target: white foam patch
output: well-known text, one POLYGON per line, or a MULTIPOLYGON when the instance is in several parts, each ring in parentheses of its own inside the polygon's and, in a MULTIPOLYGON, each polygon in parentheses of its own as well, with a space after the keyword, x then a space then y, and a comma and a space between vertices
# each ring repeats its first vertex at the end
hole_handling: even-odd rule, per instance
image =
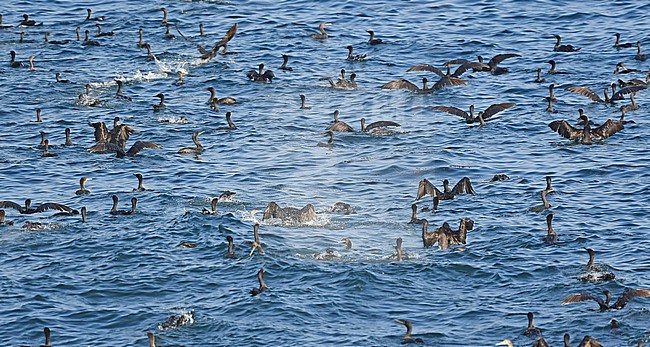
POLYGON ((158 122, 163 123, 182 124, 184 124, 188 122, 188 120, 187 118, 183 116, 178 116, 180 117, 168 117, 158 118, 158 122))

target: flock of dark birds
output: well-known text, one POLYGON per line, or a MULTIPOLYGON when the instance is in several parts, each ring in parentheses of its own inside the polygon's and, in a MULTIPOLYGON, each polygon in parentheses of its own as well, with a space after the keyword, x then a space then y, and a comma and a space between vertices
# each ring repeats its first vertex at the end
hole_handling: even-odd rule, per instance
MULTIPOLYGON (((589 88, 582 86, 567 87, 567 91, 582 95, 597 103, 613 104, 629 96, 631 104, 620 106, 621 119, 608 119, 600 125, 595 124, 580 108, 578 120, 555 120, 547 126, 564 138, 583 144, 601 141, 624 129, 624 125, 635 122, 625 119, 625 114, 639 108, 634 98, 637 92, 644 90, 650 82, 650 70, 644 80, 634 79, 626 81, 620 79, 603 90, 603 98, 589 88)), ((415 65, 405 72, 418 71, 431 72, 438 76, 430 87, 428 78, 422 78, 421 87, 403 78, 381 85, 381 89, 399 89, 414 93, 431 94, 443 88, 469 85, 462 77, 466 72, 487 73, 497 75, 507 73, 509 69, 498 66, 507 59, 518 58, 519 54, 508 53, 495 55, 487 62, 479 55, 476 61, 458 59, 444 62, 441 69, 429 64, 415 65)), ((160 145, 149 141, 137 140, 127 149, 127 143, 134 131, 115 116, 111 130, 102 122, 88 123, 94 130, 95 144, 87 150, 92 153, 115 153, 118 158, 135 156, 144 149, 160 149, 160 145)), ((462 250, 467 241, 467 233, 475 228, 473 219, 463 217, 455 230, 447 222, 430 232, 428 219, 418 219, 418 205, 413 203, 410 224, 421 225, 423 246, 444 249, 462 250)), ((420 180, 415 201, 431 196, 432 206, 419 210, 436 212, 441 201, 453 199, 460 194, 476 194, 469 178, 464 177, 452 187, 446 178, 440 190, 426 179, 420 180)), ((23 205, 10 201, 0 201, 0 226, 11 226, 14 222, 7 219, 5 209, 12 209, 21 214, 32 214, 55 210, 54 216, 81 215, 82 223, 86 223, 86 207, 81 207, 80 211, 61 204, 49 202, 33 206, 31 199, 26 199, 23 205)), ((623 309, 631 299, 650 297, 650 289, 625 289, 612 305, 610 291, 602 290, 604 298, 592 293, 578 293, 567 296, 560 305, 594 300, 601 311, 623 309)), ((236 54, 227 50, 227 46, 237 33, 238 25, 234 24, 215 45, 207 49, 194 42, 168 21, 166 8, 161 8, 165 39, 176 38, 171 30, 173 26, 182 39, 196 46, 200 54, 199 62, 204 63, 219 55, 236 54)), ((434 106, 433 110, 458 116, 469 124, 484 125, 497 114, 517 105, 511 101, 491 105, 475 114, 474 104, 466 111, 453 106, 434 106)), ((263 212, 262 221, 277 219, 287 223, 307 223, 316 219, 317 213, 311 203, 300 209, 292 207, 282 207, 271 201, 263 212)), ((594 250, 587 248, 589 260, 579 280, 593 282, 615 280, 615 275, 602 266, 594 265, 594 250)), ((391 134, 400 124, 390 121, 377 121, 367 124, 365 118, 360 118, 360 132, 378 135, 391 134)), ((333 146, 335 132, 355 132, 354 128, 340 119, 337 109, 333 114, 333 121, 326 127, 324 135, 330 138, 323 146, 333 146)), ((349 90, 357 89, 356 73, 346 77, 346 70, 341 70, 340 77, 324 77, 331 88, 349 90)), ((275 74, 260 63, 257 68, 249 71, 246 76, 250 81, 272 84, 275 74)), ((549 346, 542 336, 542 330, 533 325, 533 314, 528 312, 528 326, 522 334, 535 339, 532 346, 549 346)), ((232 105, 238 102, 232 97, 218 97, 213 87, 207 87, 210 94, 207 105, 218 112, 220 105, 232 105)), ((88 9, 84 22, 97 27, 96 38, 114 36, 113 32, 101 31, 105 17, 92 17, 92 10, 88 9)), ((541 190, 542 205, 530 208, 529 212, 549 211, 548 195, 552 194, 551 177, 546 176, 546 189, 541 190)), ((136 213, 137 198, 132 196, 130 209, 118 210, 118 196, 112 195, 112 206, 108 213, 115 215, 131 215, 136 213)), ((265 253, 258 232, 260 224, 253 225, 253 238, 246 256, 265 253)), ((179 149, 177 153, 199 155, 204 149, 198 138, 204 131, 197 131, 192 134, 193 146, 179 149)), ((553 213, 546 214, 547 234, 541 238, 543 243, 552 244, 558 242, 559 236, 552 226, 553 213)), ((617 32, 613 48, 617 49, 637 47, 636 61, 645 61, 646 57, 641 51, 640 43, 620 43, 620 36, 617 32)), ((423 339, 412 337, 412 323, 404 319, 394 319, 407 328, 401 343, 423 343, 423 339)), ((84 93, 79 94, 78 105, 95 106, 103 102, 90 96, 91 85, 86 85, 84 93)), ((217 203, 229 201, 235 193, 227 191, 217 198, 212 199, 210 209, 202 209, 204 214, 217 214, 217 203)), ((101 46, 100 42, 91 40, 90 31, 85 29, 82 41, 79 27, 75 29, 77 41, 86 46, 101 46)), ((561 44, 561 37, 555 34, 556 44, 548 50, 570 53, 580 51, 578 47, 561 44)), ((252 296, 260 295, 268 288, 263 279, 264 269, 257 271, 258 286, 249 291, 252 296)), ((61 227, 57 225, 26 221, 22 228, 26 230, 39 230, 61 227)), ((43 149, 42 157, 55 157, 45 133, 41 131, 41 143, 37 146, 43 149)), ((324 28, 332 23, 323 22, 311 37, 316 40, 328 40, 328 34, 324 28)), ((156 59, 151 46, 143 41, 143 31, 140 27, 137 47, 147 50, 148 57, 156 59)), ((399 261, 407 259, 401 247, 402 239, 398 237, 392 259, 399 261)), ((30 19, 26 13, 16 27, 39 27, 45 25, 30 19)), ((52 45, 66 45, 74 40, 51 40, 49 32, 43 31, 44 43, 52 45)), ((366 54, 354 54, 353 46, 347 46, 347 61, 364 61, 366 54)), ((229 131, 237 129, 231 118, 231 112, 226 112, 227 125, 210 131, 229 131)), ((557 112, 552 106, 557 99, 554 93, 555 85, 550 84, 547 111, 557 112)), ((165 109, 165 95, 161 93, 154 95, 161 101, 151 106, 154 113, 165 109)), ((16 51, 10 51, 9 67, 22 68, 26 64, 16 59, 16 51)), ((621 75, 637 71, 628 68, 621 62, 615 65, 614 74, 621 75)), ((85 185, 89 178, 81 177, 76 195, 91 194, 85 185)), ((578 346, 601 346, 594 338, 585 335, 578 346)), ((233 238, 227 235, 228 247, 225 257, 235 259, 233 238)), ((123 82, 116 79, 117 89, 115 97, 130 101, 128 96, 123 95, 123 82)), ((181 326, 188 323, 183 317, 171 317, 168 326, 181 326)), ((369 30, 368 45, 380 45, 385 43, 369 30)), ((555 60, 549 60, 550 68, 547 75, 562 74, 555 60)), ((332 210, 350 214, 351 207, 344 203, 337 203, 332 210)), ((289 57, 283 54, 280 70, 293 71, 288 65, 289 57)), ((144 191, 143 176, 137 173, 138 184, 134 191, 144 191)), ((337 255, 329 249, 325 254, 318 255, 318 259, 332 259, 337 255)), ((537 69, 536 83, 544 83, 543 70, 537 69)), ((45 327, 45 346, 50 346, 50 329, 45 327)), ((497 174, 491 181, 500 181, 510 179, 505 174, 497 174)), ((55 76, 57 83, 71 83, 57 72, 55 76)), ((72 145, 69 129, 65 129, 66 146, 72 145)), ((28 66, 31 71, 36 69, 33 54, 29 59, 28 66)), ((308 109, 305 95, 301 95, 301 109, 308 109)), ((150 346, 155 346, 155 336, 147 332, 150 346)), ((36 122, 42 122, 41 109, 36 109, 36 122)), ((183 242, 178 247, 195 248, 195 244, 183 242)), ((346 237, 342 241, 349 250, 353 243, 346 237)), ((506 339, 496 345, 513 346, 512 342, 506 339)), ((178 71, 178 85, 183 83, 183 71, 178 71)), ((0 14, 0 29, 15 28, 11 25, 3 25, 0 14)), ((569 346, 569 334, 564 334, 564 345, 569 346)), ((205 36, 201 23, 199 36, 205 36)), ((24 40, 24 32, 20 32, 20 41, 24 40)))

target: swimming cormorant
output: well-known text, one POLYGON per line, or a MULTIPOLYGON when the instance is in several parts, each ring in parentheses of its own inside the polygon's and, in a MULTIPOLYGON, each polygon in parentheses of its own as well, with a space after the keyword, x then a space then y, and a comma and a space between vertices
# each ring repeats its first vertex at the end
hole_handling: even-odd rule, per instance
POLYGON ((425 220, 426 219, 418 219, 417 216, 417 206, 416 204, 412 204, 411 206, 412 210, 412 216, 410 220, 407 224, 423 224, 425 220))
POLYGON ((534 82, 538 83, 542 83, 546 80, 543 78, 542 77, 542 69, 540 68, 539 67, 536 71, 537 75, 536 80, 535 78, 534 82))
POLYGON ((14 68, 18 68, 23 66, 22 62, 15 60, 16 53, 15 52, 15 51, 11 50, 10 53, 11 58, 10 63, 10 67, 14 68))
POLYGON ((82 45, 87 46, 100 46, 100 43, 89 39, 89 30, 85 30, 85 37, 83 42, 82 45))
POLYGON ((49 152, 49 142, 46 138, 44 141, 44 150, 41 156, 44 157, 54 157, 58 156, 58 154, 49 152))
POLYGON ((289 59, 288 55, 284 54, 282 54, 283 62, 281 66, 279 68, 280 70, 289 71, 293 71, 293 68, 287 66, 288 60, 289 59))
POLYGON ((231 118, 231 112, 226 112, 226 120, 228 124, 228 126, 226 127, 218 127, 214 129, 218 131, 223 130, 227 131, 230 130, 236 130, 237 128, 233 122, 231 118))
POLYGON ((89 178, 85 177, 81 177, 79 182, 80 186, 80 189, 75 192, 76 195, 81 195, 90 194, 90 190, 86 189, 84 185, 86 181, 90 180, 89 178))
POLYGON ((105 17, 103 16, 99 17, 91 18, 92 11, 89 7, 87 10, 87 16, 85 20, 86 21, 104 21, 105 19, 105 17))
POLYGON ((40 347, 51 347, 51 332, 49 327, 44 327, 44 332, 45 342, 44 344, 39 346, 40 347))
POLYGON ((199 154, 203 152, 203 146, 199 143, 198 138, 198 136, 203 133, 201 132, 194 132, 192 135, 192 140, 196 146, 197 147, 186 147, 179 149, 177 153, 180 154, 199 154))
POLYGON ((30 20, 28 15, 26 14, 24 14, 22 15, 23 19, 20 23, 19 26, 42 26, 43 24, 42 22, 37 24, 34 20, 30 20))
POLYGON ((405 335, 403 336, 401 344, 413 343, 417 343, 420 344, 425 342, 420 338, 413 338, 411 337, 412 329, 412 324, 411 322, 407 320, 395 319, 395 323, 396 322, 405 326, 407 330, 405 335))
POLYGON ((118 79, 119 80, 115 80, 117 84, 117 88, 115 96, 117 98, 129 101, 133 101, 132 100, 130 97, 122 95, 122 89, 123 83, 122 81, 118 79))
POLYGON ((228 258, 235 258, 234 251, 234 241, 232 237, 233 236, 228 235, 227 234, 226 239, 228 243, 227 252, 225 256, 223 257, 228 258))
POLYGON ((578 277, 578 280, 588 282, 609 281, 615 279, 615 274, 611 272, 606 271, 603 267, 594 265, 594 261, 595 257, 595 252, 590 248, 585 248, 589 255, 589 260, 585 268, 586 273, 583 274, 578 277))
POLYGON ((376 39, 374 38, 375 34, 374 31, 370 30, 367 30, 368 34, 369 32, 370 37, 367 44, 374 45, 385 43, 381 40, 383 39, 376 39))
POLYGON ((645 61, 646 59, 646 55, 641 52, 640 40, 636 42, 637 49, 637 53, 634 58, 636 60, 641 61, 645 61))
POLYGON ((547 192, 546 190, 542 190, 541 193, 541 199, 543 203, 542 205, 537 206, 533 207, 528 210, 530 212, 538 212, 546 210, 550 208, 552 206, 548 202, 546 197, 548 193, 547 192))
POLYGON ((380 132, 385 129, 383 128, 390 127, 398 127, 402 126, 398 123, 391 121, 376 121, 366 125, 366 120, 362 117, 360 121, 361 125, 361 127, 360 131, 366 133, 379 131, 380 132))
POLYGON ((308 109, 312 109, 312 107, 310 106, 306 106, 305 103, 306 98, 304 94, 300 94, 301 104, 301 105, 300 109, 304 109, 302 110, 308 109))
POLYGON ((162 25, 163 24, 167 24, 168 23, 167 20, 167 12, 166 8, 162 7, 160 8, 161 12, 162 10, 163 16, 161 20, 162 25))
POLYGON ((259 255, 265 253, 263 248, 262 247, 261 242, 259 236, 259 225, 257 222, 254 226, 253 230, 254 236, 254 240, 252 244, 251 245, 251 249, 248 257, 252 256, 253 252, 257 250, 259 255))
POLYGON ((236 99, 229 97, 217 98, 216 96, 216 92, 214 88, 215 87, 207 87, 206 90, 210 91, 210 96, 207 102, 205 103, 212 104, 213 104, 214 100, 216 100, 218 105, 219 104, 224 104, 229 105, 234 104, 236 103, 236 99))
POLYGON ((48 40, 48 36, 51 34, 49 32, 45 32, 44 35, 44 39, 45 43, 50 44, 56 44, 61 45, 66 44, 70 42, 70 40, 56 41, 58 40, 48 40))
POLYGON ((257 274, 258 281, 259 283, 259 287, 251 289, 251 296, 255 296, 261 293, 267 289, 268 289, 263 280, 263 274, 265 271, 264 269, 260 269, 257 274))
POLYGON ((137 173, 133 175, 137 178, 138 182, 138 186, 137 187, 132 190, 134 191, 143 191, 147 190, 143 187, 143 176, 139 173, 137 173))
POLYGON ((553 35, 556 39, 556 43, 553 50, 557 52, 576 52, 580 50, 580 48, 577 48, 571 45, 560 45, 561 39, 562 38, 558 35, 553 35))
POLYGON ((101 24, 95 24, 95 25, 97 28, 97 34, 93 35, 96 37, 114 36, 114 32, 112 31, 106 32, 102 32, 102 28, 101 24))
POLYGON ((552 220, 554 215, 551 213, 546 216, 547 226, 547 234, 543 239, 545 243, 549 244, 553 244, 557 242, 558 240, 558 236, 556 232, 554 230, 552 226, 552 220))
POLYGON ((568 74, 567 72, 557 71, 555 70, 556 66, 556 64, 555 60, 551 60, 547 61, 551 66, 548 72, 548 74, 557 75, 564 74, 568 74))
POLYGON ((428 80, 425 76, 422 80, 423 87, 421 89, 411 82, 405 79, 401 79, 394 81, 389 82, 381 86, 381 89, 397 89, 406 90, 410 92, 421 94, 431 94, 434 90, 428 87, 427 84, 428 80))
POLYGON ((523 335, 530 337, 535 337, 541 334, 542 333, 541 329, 538 328, 534 326, 533 321, 533 313, 528 311, 527 316, 528 322, 528 326, 526 330, 524 331, 523 335))
POLYGON ((86 223, 86 220, 87 210, 85 206, 84 206, 82 207, 81 207, 80 211, 81 213, 82 223, 86 223))
POLYGON ((620 43, 620 35, 619 33, 615 33, 614 35, 616 38, 613 47, 618 48, 629 48, 633 47, 633 43, 628 42, 626 43, 620 43))
POLYGON ((0 209, 0 226, 9 226, 14 225, 14 222, 12 221, 7 221, 6 218, 6 213, 4 210, 0 209))
POLYGON ((319 29, 320 33, 318 34, 311 34, 310 37, 316 39, 324 39, 328 37, 328 35, 325 30, 325 26, 331 25, 332 23, 327 22, 323 22, 319 24, 319 29))
POLYGON ((158 112, 163 111, 166 107, 166 105, 164 103, 164 98, 165 98, 163 93, 159 93, 153 97, 158 97, 160 100, 159 104, 156 104, 152 105, 153 109, 153 112, 158 112))
POLYGON ((366 56, 366 54, 365 53, 361 55, 354 55, 353 52, 353 46, 350 45, 346 46, 346 47, 348 51, 348 55, 346 59, 348 61, 361 61, 365 60, 366 56))
MULTIPOLYGON (((506 68, 501 68, 497 66, 501 62, 506 59, 517 57, 521 57, 521 54, 507 53, 505 54, 498 54, 491 58, 487 64, 488 68, 483 67, 481 68, 475 69, 475 71, 485 71, 490 72, 495 75, 499 75, 507 72, 509 70, 506 68)), ((479 63, 484 63, 483 57, 479 55, 477 58, 479 63)))
POLYGON ((131 201, 132 205, 131 210, 117 210, 118 201, 118 197, 116 195, 112 195, 113 204, 111 210, 110 209, 110 214, 115 215, 130 215, 136 213, 137 198, 133 197, 132 196, 131 201))

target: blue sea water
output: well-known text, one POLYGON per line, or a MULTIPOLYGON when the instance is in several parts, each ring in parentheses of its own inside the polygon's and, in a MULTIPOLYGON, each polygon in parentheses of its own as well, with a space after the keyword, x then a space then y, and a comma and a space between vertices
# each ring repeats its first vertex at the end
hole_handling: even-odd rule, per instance
POLYGON ((605 346, 628 346, 650 339, 650 299, 636 298, 624 310, 599 312, 595 302, 559 305, 568 294, 609 289, 616 297, 626 288, 650 288, 649 226, 648 92, 637 93, 640 109, 626 115, 637 122, 600 144, 574 145, 549 129, 549 121, 576 118, 580 107, 598 124, 619 116, 617 106, 599 104, 564 89, 578 84, 600 91, 620 77, 644 79, 650 63, 635 60, 636 48, 613 49, 614 32, 622 33, 622 42, 641 42, 642 48, 650 47, 647 2, 624 1, 579 3, 574 1, 347 1, 111 1, 104 2, 14 1, 2 5, 3 25, 17 25, 25 12, 44 26, 0 29, 0 119, 0 200, 61 203, 90 211, 85 225, 78 216, 24 215, 5 209, 14 226, 0 228, 0 346, 41 345, 45 326, 51 328, 53 346, 147 346, 146 332, 154 332, 158 345, 399 346, 406 329, 394 319, 407 319, 413 323, 413 335, 431 346, 492 346, 508 337, 518 346, 530 346, 533 340, 523 335, 528 310, 550 345, 560 345, 565 332, 576 346, 585 334, 595 337, 605 346), (440 188, 443 178, 455 182, 467 175, 477 193, 441 202, 438 212, 419 212, 433 228, 468 217, 476 221, 463 252, 422 247, 420 226, 407 225, 419 181, 425 177, 440 188), (445 88, 428 96, 378 88, 391 80, 436 80, 432 73, 405 72, 416 63, 438 66, 453 58, 491 57, 502 52, 522 55, 502 62, 508 74, 466 73, 467 86, 445 88), (136 157, 119 159, 112 154, 89 154, 94 138, 89 122, 111 122, 115 116, 135 130, 126 146, 138 140, 156 141, 163 149, 144 149, 136 157), (227 49, 237 54, 216 57, 207 64, 193 65, 200 53, 181 37, 165 41, 160 6, 168 9, 168 19, 192 40, 210 48, 236 22, 239 30, 227 49), (318 146, 335 109, 343 120, 359 130, 359 119, 398 121, 401 130, 393 135, 336 134, 333 147, 318 146), (316 222, 300 225, 262 222, 250 215, 272 201, 297 208, 311 202, 319 213, 316 222), (481 110, 500 101, 518 103, 481 127, 469 126, 458 117, 431 110, 436 104, 481 110), (595 284, 577 281, 588 258, 584 247, 595 249, 597 262, 616 272, 616 281, 595 284), (94 22, 84 22, 87 8, 93 8, 93 16, 105 16, 103 31, 115 31, 112 37, 93 38, 102 46, 88 47, 75 40, 75 27, 95 33, 94 22), (358 90, 332 90, 322 77, 337 77, 341 68, 357 74, 358 90), (546 175, 552 176, 556 194, 549 196, 551 211, 526 212, 538 204, 546 175), (206 104, 209 86, 239 102, 215 112, 206 104), (277 77, 268 84, 248 81, 245 74, 263 62, 277 77), (136 215, 110 216, 112 194, 120 197, 120 209, 128 209, 131 196, 139 199, 136 215), (177 149, 192 145, 191 133, 205 130, 199 139, 206 149, 200 156, 177 155, 177 149), (218 215, 200 214, 224 190, 236 191, 235 200, 218 205, 218 215), (254 222, 261 222, 260 235, 266 253, 248 257, 254 222), (195 322, 175 329, 158 329, 170 316, 191 313, 195 322), (544 245, 547 212, 553 212, 559 244, 544 245), (551 58, 566 75, 544 75, 545 83, 534 83, 536 68, 548 69, 551 58), (561 34, 564 42, 582 48, 578 53, 553 52, 554 34, 561 34), (25 63, 34 54, 35 70, 9 68, 9 50, 25 63), (147 61, 146 51, 136 47, 139 26, 159 61, 147 61), (257 296, 250 296, 259 269, 264 267, 268 290, 257 296), (57 157, 41 158, 39 131, 45 131, 57 157), (545 112, 548 86, 556 83, 557 114, 545 112), (98 108, 76 104, 88 82, 91 96, 102 101, 98 108), (316 40, 309 37, 323 20, 330 22, 328 40, 316 40), (389 259, 400 236, 409 259, 400 262, 389 259), (27 232, 20 226, 27 220, 61 227, 27 232), (368 56, 364 62, 346 62, 346 45, 368 56), (227 234, 235 239, 237 259, 224 258, 227 234), (153 114, 154 94, 165 93, 166 111, 153 114), (621 77, 612 73, 618 61, 640 72, 621 77), (114 98, 116 77, 126 80, 123 92, 132 102, 114 98), (355 212, 344 216, 330 211, 338 201, 350 204, 355 212), (89 195, 75 196, 81 176, 89 176, 89 195), (210 131, 226 124, 224 114, 229 110, 238 130, 210 131), (386 44, 369 47, 367 30, 373 30, 386 44), (135 173, 143 173, 146 191, 135 192, 135 173), (292 72, 280 71, 281 54, 289 54, 292 72), (332 260, 315 259, 329 247, 340 257, 332 260), (50 40, 73 40, 65 45, 46 45, 42 39, 46 30, 50 40), (65 128, 71 128, 73 146, 63 147, 65 128), (175 85, 177 69, 187 70, 183 86, 175 85), (311 109, 301 111, 299 94, 304 94, 311 109), (509 181, 489 182, 498 173, 508 174, 509 181), (348 252, 339 241, 346 236, 354 243, 348 252), (43 123, 35 123, 35 108, 42 108, 43 123), (194 250, 176 247, 180 242, 196 243, 194 250), (74 84, 55 83, 55 72, 74 84), (198 37, 198 23, 204 24, 207 37, 198 37), (186 116, 187 123, 160 123, 186 116), (610 319, 616 319, 622 327, 612 332, 610 319))

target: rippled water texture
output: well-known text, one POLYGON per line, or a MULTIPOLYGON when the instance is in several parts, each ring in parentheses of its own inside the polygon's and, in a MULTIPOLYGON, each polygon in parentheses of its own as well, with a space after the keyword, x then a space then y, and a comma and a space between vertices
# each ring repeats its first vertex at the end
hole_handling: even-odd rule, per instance
POLYGON ((76 4, 66 1, 12 1, 2 5, 3 25, 16 25, 26 12, 43 27, 0 29, 0 119, 0 200, 60 203, 89 210, 86 225, 77 216, 25 215, 6 209, 15 226, 0 228, 0 346, 43 344, 43 326, 51 327, 53 346, 147 346, 146 332, 154 332, 161 346, 238 345, 399 345, 405 330, 394 318, 413 322, 413 334, 432 346, 491 346, 507 337, 522 347, 534 342, 523 335, 530 310, 550 345, 561 345, 563 333, 571 333, 573 346, 588 333, 607 346, 630 346, 650 335, 650 299, 638 298, 622 310, 599 312, 595 302, 559 305, 568 294, 609 289, 616 297, 626 288, 650 288, 648 225, 649 164, 648 91, 636 95, 641 108, 626 115, 637 122, 598 145, 574 145, 550 130, 547 123, 557 119, 575 120, 580 107, 598 124, 618 116, 617 107, 594 103, 563 88, 579 84, 600 91, 620 76, 611 74, 617 61, 641 72, 622 77, 643 79, 650 63, 633 60, 636 49, 614 49, 614 32, 621 32, 623 42, 638 42, 650 54, 648 3, 638 2, 510 1, 506 2, 356 1, 263 1, 241 2, 206 1, 138 2, 115 0, 109 2, 76 4), (433 228, 468 216, 476 222, 463 252, 422 248, 420 227, 407 224, 419 181, 425 177, 439 187, 444 178, 454 183, 464 176, 471 178, 476 194, 441 202, 438 212, 420 212, 433 228), (378 87, 399 78, 436 81, 432 73, 405 72, 410 66, 426 63, 437 66, 450 59, 488 57, 501 53, 521 54, 500 64, 508 74, 468 73, 462 76, 470 85, 446 88, 426 96, 378 87), (110 130, 114 116, 135 130, 126 146, 138 140, 156 141, 163 149, 144 149, 137 157, 118 159, 112 154, 89 154, 94 138, 89 122, 105 121, 110 130), (319 213, 317 221, 304 226, 262 222, 259 235, 266 253, 247 257, 254 222, 249 212, 263 209, 269 201, 299 208, 311 202, 319 213), (238 54, 217 57, 207 64, 193 65, 200 53, 183 39, 165 40, 160 6, 190 39, 212 47, 235 22, 240 27, 227 49, 238 54), (359 130, 359 119, 398 121, 401 132, 392 135, 336 134, 332 148, 317 145, 328 141, 322 134, 337 108, 346 122, 359 130), (459 117, 431 110, 436 104, 481 110, 497 102, 517 102, 482 127, 468 126, 459 117), (548 196, 560 242, 549 247, 540 240, 546 233, 545 213, 526 212, 537 205, 546 174, 552 176, 556 194, 548 196), (578 281, 588 257, 584 247, 596 250, 596 263, 609 265, 617 280, 597 284, 578 281), (96 32, 92 23, 83 22, 88 6, 95 16, 106 16, 102 31, 115 31, 112 37, 95 38, 101 47, 85 47, 75 40, 74 28, 96 32), (358 90, 332 90, 321 77, 336 77, 342 68, 357 74, 358 90), (246 73, 263 62, 277 77, 268 84, 247 81, 246 73), (236 191, 235 201, 219 204, 217 215, 202 215, 200 210, 225 190, 236 191), (211 85, 220 97, 233 96, 239 103, 212 112, 206 103, 211 85), (109 215, 112 194, 119 196, 119 209, 127 209, 132 196, 139 198, 136 215, 109 215), (180 148, 192 145, 191 134, 198 130, 205 150, 199 157, 175 154, 180 148), (93 84, 89 95, 102 101, 98 108, 75 105, 87 82, 93 84), (536 68, 546 71, 552 58, 567 75, 544 75, 545 83, 534 83, 536 68), (34 54, 36 71, 8 67, 10 49, 25 63, 34 54), (172 315, 190 314, 194 322, 179 328, 160 330, 172 315), (582 48, 578 53, 553 53, 554 34, 561 34, 564 42, 582 48), (140 25, 159 62, 147 61, 145 51, 136 47, 140 25), (545 113, 548 84, 556 84, 558 114, 545 113), (264 267, 268 290, 257 296, 250 296, 259 269, 264 267), (39 131, 45 131, 57 157, 41 158, 39 131), (27 220, 62 226, 42 231, 23 231, 20 226, 27 220), (399 262, 389 259, 399 236, 410 259, 399 262), (368 55, 365 62, 346 63, 347 44, 368 55), (356 213, 345 215, 329 212, 337 201, 350 204, 356 213), (321 41, 309 38, 324 20, 331 38, 321 41), (132 102, 115 99, 115 78, 126 79, 123 92, 132 102), (237 259, 225 259, 227 234, 235 239, 237 259), (167 110, 153 114, 154 94, 164 93, 167 110), (75 196, 81 176, 89 176, 89 195, 75 196), (229 110, 237 131, 210 131, 226 124, 224 114, 229 110), (387 44, 368 46, 366 30, 372 30, 387 44), (330 261, 314 258, 329 247, 340 257, 330 261), (135 193, 135 173, 143 173, 146 191, 135 193), (280 71, 281 54, 289 54, 292 72, 280 71), (63 46, 43 44, 45 30, 52 40, 73 40, 63 46), (74 146, 62 147, 65 127, 71 128, 74 146), (175 85, 177 69, 187 69, 184 86, 175 85), (299 94, 306 94, 309 110, 300 110, 299 94), (187 118, 187 123, 159 123, 159 119, 187 118), (507 173, 509 180, 489 183, 492 176, 507 173), (175 247, 183 241, 198 244, 193 250, 175 247), (354 243, 348 252, 339 241, 345 236, 354 243), (42 109, 43 123, 34 123, 36 107, 42 109), (198 37, 198 22, 204 23, 207 37, 198 37), (73 84, 55 83, 55 71, 73 84), (611 318, 620 322, 618 332, 609 328, 611 318), (25 31, 25 41, 19 44, 19 31, 25 31))

